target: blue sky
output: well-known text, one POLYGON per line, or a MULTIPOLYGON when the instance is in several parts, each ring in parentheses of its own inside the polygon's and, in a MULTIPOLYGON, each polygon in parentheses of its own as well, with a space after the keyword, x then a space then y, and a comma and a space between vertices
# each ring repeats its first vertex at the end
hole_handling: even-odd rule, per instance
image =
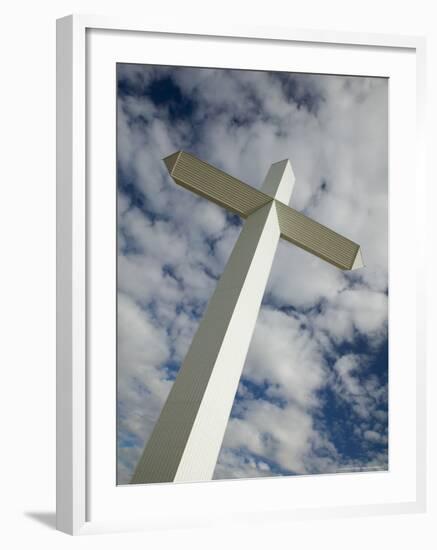
POLYGON ((388 387, 387 186, 387 83, 386 79, 119 64, 117 70, 118 92, 117 154, 118 176, 118 483, 127 483, 163 405, 201 317, 241 229, 241 219, 174 184, 161 159, 181 148, 259 188, 271 163, 289 157, 297 178, 290 205, 361 244, 366 267, 356 272, 345 273, 284 241, 279 245, 214 475, 215 479, 280 475, 314 474, 388 468, 388 387))

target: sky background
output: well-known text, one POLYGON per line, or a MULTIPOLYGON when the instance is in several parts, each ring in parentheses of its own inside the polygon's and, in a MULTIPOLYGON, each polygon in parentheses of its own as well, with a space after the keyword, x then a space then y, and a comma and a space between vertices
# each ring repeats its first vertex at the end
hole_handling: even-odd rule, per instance
POLYGON ((279 244, 213 479, 325 473, 388 469, 388 289, 387 258, 388 196, 388 83, 387 79, 232 70, 117 64, 118 269, 118 359, 117 364, 118 484, 128 483, 243 224, 238 217, 174 184, 161 159, 181 148, 259 189, 271 163, 289 157, 297 179, 289 205, 361 245, 365 268, 352 272, 342 271, 284 241, 279 244))

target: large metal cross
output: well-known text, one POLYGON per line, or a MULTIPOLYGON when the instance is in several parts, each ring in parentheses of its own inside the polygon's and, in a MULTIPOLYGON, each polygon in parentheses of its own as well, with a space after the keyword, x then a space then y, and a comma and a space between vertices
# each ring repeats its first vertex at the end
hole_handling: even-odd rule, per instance
POLYGON ((320 224, 288 206, 295 180, 290 161, 285 160, 272 164, 260 191, 185 152, 179 151, 163 159, 170 174, 176 183, 239 215, 246 220, 223 273, 214 292, 157 422, 135 470, 131 484, 211 480, 235 396, 279 239, 283 238, 343 270, 352 270, 363 266, 359 245, 320 224))

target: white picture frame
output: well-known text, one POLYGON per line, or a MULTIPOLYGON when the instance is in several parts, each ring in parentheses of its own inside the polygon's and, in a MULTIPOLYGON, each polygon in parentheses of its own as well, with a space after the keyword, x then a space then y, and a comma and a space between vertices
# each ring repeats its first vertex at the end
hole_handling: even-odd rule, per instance
MULTIPOLYGON (((159 28, 143 22, 91 16, 73 15, 57 21, 57 418, 57 529, 72 534, 191 525, 205 525, 215 521, 299 518, 336 517, 344 515, 381 514, 425 511, 426 497, 425 434, 426 430, 424 312, 424 243, 418 236, 424 222, 419 214, 425 199, 423 128, 424 63, 425 43, 423 38, 415 37, 261 28, 180 28, 174 22, 159 28), (94 218, 98 215, 95 209, 89 184, 94 168, 88 141, 90 112, 89 82, 96 64, 87 57, 103 46, 91 37, 95 30, 105 35, 106 44, 115 46, 103 48, 109 64, 120 54, 120 61, 137 61, 132 52, 141 37, 149 36, 163 43, 185 37, 208 40, 213 52, 217 40, 250 48, 252 44, 268 44, 270 49, 291 45, 328 49, 334 47, 353 56, 360 52, 383 57, 383 53, 392 52, 399 56, 406 55, 415 68, 411 92, 417 101, 406 105, 406 118, 414 127, 414 136, 398 150, 407 153, 406 146, 414 146, 417 155, 404 156, 405 170, 414 179, 404 197, 391 183, 390 193, 404 201, 391 208, 391 239, 396 240, 392 225, 401 221, 398 214, 414 195, 416 202, 415 223, 410 235, 405 235, 414 246, 413 261, 389 280, 394 289, 405 286, 408 299, 403 308, 394 304, 391 319, 398 319, 405 308, 410 315, 409 326, 400 327, 400 332, 414 329, 407 356, 415 355, 415 370, 406 377, 402 386, 415 412, 411 426, 404 426, 409 445, 414 437, 410 463, 388 472, 387 484, 378 473, 366 478, 365 484, 388 492, 377 501, 357 498, 349 503, 321 501, 312 506, 302 500, 300 504, 281 502, 274 507, 265 503, 273 495, 278 495, 283 479, 249 480, 240 483, 188 484, 184 487, 168 485, 151 487, 131 508, 144 510, 144 502, 150 502, 150 509, 142 512, 121 514, 114 506, 90 515, 91 492, 102 492, 94 501, 110 501, 113 496, 100 485, 93 486, 96 469, 94 457, 91 452, 91 434, 97 433, 102 421, 90 412, 96 397, 96 385, 91 370, 95 330, 90 331, 90 312, 96 309, 92 303, 93 276, 90 272, 90 256, 97 242, 103 244, 102 232, 95 232, 94 218), (203 515, 195 502, 215 501, 222 504, 230 498, 240 504, 249 503, 242 513, 213 507, 203 515), (408 480, 408 486, 397 492, 395 474, 408 480), (118 34, 129 38, 126 48, 116 44, 118 34), (163 507, 170 499, 175 501, 172 509, 163 507), (190 503, 184 511, 180 509, 181 501, 190 503), (256 498, 260 489, 266 498, 256 498), (90 228, 94 241, 90 247, 90 228)), ((303 481, 304 476, 293 480, 295 484, 311 483, 310 489, 317 492, 316 484, 328 492, 342 483, 332 476, 303 481)), ((393 158, 390 164, 390 175, 400 181, 403 176, 401 158, 393 158)), ((100 393, 106 393, 106 406, 112 402, 115 410, 114 388, 109 384, 101 386, 100 393)), ((401 245, 391 259, 390 270, 401 267, 401 245)), ((359 481, 360 474, 343 474, 343 485, 359 481)), ((129 488, 115 487, 125 508, 129 488)), ((105 442, 101 439, 103 450, 115 432, 108 428, 105 442)), ((111 142, 102 142, 102 151, 110 151, 111 142)), ((170 47, 163 57, 171 59, 170 47)), ((106 466, 100 461, 99 465, 104 472, 106 466)), ((110 163, 113 171, 115 164, 115 157, 110 163)), ((317 72, 310 65, 307 72, 317 72)), ((375 73, 385 75, 382 68, 375 73)))

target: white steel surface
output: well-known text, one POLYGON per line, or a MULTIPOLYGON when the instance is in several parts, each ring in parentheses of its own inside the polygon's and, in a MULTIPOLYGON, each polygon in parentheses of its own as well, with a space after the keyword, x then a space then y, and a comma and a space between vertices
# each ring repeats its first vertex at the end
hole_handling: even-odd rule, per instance
MULTIPOLYGON (((147 483, 171 481, 193 481, 210 480, 212 476, 256 321, 280 235, 280 231, 275 203, 272 197, 269 203, 261 207, 248 217, 193 340, 182 366, 130 483, 147 483)), ((266 177, 262 191, 266 186, 274 198, 277 194, 288 201, 291 195, 294 179, 289 161, 282 161, 271 166, 266 177)))

